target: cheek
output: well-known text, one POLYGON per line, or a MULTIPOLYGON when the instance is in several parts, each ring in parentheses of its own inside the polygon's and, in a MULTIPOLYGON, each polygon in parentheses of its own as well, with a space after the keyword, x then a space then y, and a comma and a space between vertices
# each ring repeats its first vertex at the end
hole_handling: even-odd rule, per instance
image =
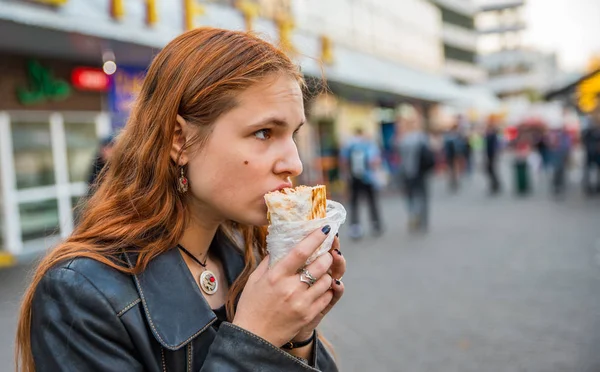
POLYGON ((216 201, 216 199, 223 199, 227 202, 234 200, 241 202, 251 201, 264 191, 263 189, 268 186, 261 181, 265 179, 271 169, 266 162, 262 162, 258 159, 242 158, 233 155, 229 160, 224 157, 219 158, 207 163, 212 165, 209 167, 203 167, 206 173, 198 175, 198 181, 204 184, 202 188, 206 192, 202 196, 210 198, 216 201))

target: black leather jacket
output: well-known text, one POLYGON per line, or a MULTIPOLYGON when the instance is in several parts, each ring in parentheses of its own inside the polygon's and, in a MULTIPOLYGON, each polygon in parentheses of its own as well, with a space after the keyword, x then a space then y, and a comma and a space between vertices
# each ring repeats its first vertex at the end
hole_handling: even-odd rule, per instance
MULTIPOLYGON (((215 314, 204 299, 177 249, 172 249, 153 260, 142 274, 133 276, 124 274, 92 259, 78 258, 57 265, 46 274, 36 290, 33 302, 31 344, 37 371, 147 371, 151 372, 170 371, 232 372, 237 371, 299 371, 337 371, 336 364, 320 340, 314 344, 312 361, 308 365, 281 349, 251 333, 224 321, 217 330, 213 324, 216 320, 215 314)), ((220 244, 218 250, 223 262, 227 280, 231 284, 243 269, 243 258, 237 249, 230 244, 220 244)), ((136 260, 133 254, 125 254, 129 265, 136 260)))

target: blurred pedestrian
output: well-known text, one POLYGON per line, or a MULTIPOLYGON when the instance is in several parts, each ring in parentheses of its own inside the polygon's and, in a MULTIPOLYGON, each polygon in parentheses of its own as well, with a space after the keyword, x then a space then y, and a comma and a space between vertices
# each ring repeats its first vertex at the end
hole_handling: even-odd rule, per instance
POLYGON ((589 125, 582 133, 582 140, 585 151, 585 159, 583 183, 584 191, 587 195, 593 195, 600 192, 600 103, 592 112, 589 117, 589 125), (595 174, 596 181, 591 180, 595 174))
POLYGON ((408 227, 410 232, 426 232, 428 227, 429 206, 428 187, 428 176, 435 165, 435 156, 430 146, 428 137, 422 129, 421 123, 418 117, 406 117, 401 122, 401 134, 398 144, 398 148, 401 160, 400 169, 400 180, 407 202, 408 213, 409 217, 408 222, 408 227))
POLYGON ((544 126, 539 132, 535 134, 534 139, 534 145, 539 155, 541 166, 538 168, 544 172, 546 172, 551 164, 551 151, 549 147, 549 142, 547 130, 544 126))
POLYGON ((360 239, 364 234, 359 217, 359 207, 360 199, 366 199, 368 205, 373 233, 376 237, 381 234, 383 228, 379 211, 378 200, 378 193, 376 185, 375 174, 376 169, 381 166, 381 157, 379 148, 376 142, 365 134, 361 128, 356 128, 354 135, 341 150, 341 166, 342 170, 346 175, 350 192, 350 234, 353 239, 360 239))
POLYGON ((110 135, 103 138, 100 142, 99 148, 94 159, 90 169, 90 173, 88 178, 88 182, 90 193, 96 188, 95 184, 98 178, 98 176, 103 169, 110 158, 112 154, 114 145, 115 135, 110 135))
POLYGON ((497 167, 500 150, 500 142, 497 125, 494 118, 490 118, 487 125, 485 137, 485 161, 486 171, 489 181, 489 194, 494 195, 500 192, 501 188, 497 167))
POLYGON ((565 176, 567 166, 572 146, 571 139, 566 127, 564 127, 557 130, 552 145, 551 152, 552 164, 553 168, 552 187, 553 193, 556 195, 560 195, 564 193, 566 185, 565 176))
POLYGON ((473 151, 471 141, 471 136, 468 132, 463 134, 464 157, 465 161, 465 172, 469 177, 472 173, 473 167, 473 151))
POLYGON ((19 321, 16 349, 21 371, 293 371, 338 371, 335 361, 315 329, 343 294, 344 257, 339 250, 339 239, 333 238, 333 250, 306 266, 306 261, 332 231, 328 225, 318 229, 291 250, 290 254, 270 267, 266 246, 267 208, 263 200, 266 193, 292 186, 290 179, 301 174, 302 167, 294 137, 305 120, 302 89, 304 82, 299 69, 282 51, 251 33, 202 26, 181 34, 158 53, 150 66, 128 122, 120 134, 103 177, 72 234, 52 249, 39 265, 24 299, 19 321))
POLYGON ((454 123, 444 135, 443 144, 446 163, 448 176, 448 184, 450 192, 456 192, 459 187, 459 165, 462 146, 461 145, 461 137, 458 128, 459 128, 458 123, 454 123))

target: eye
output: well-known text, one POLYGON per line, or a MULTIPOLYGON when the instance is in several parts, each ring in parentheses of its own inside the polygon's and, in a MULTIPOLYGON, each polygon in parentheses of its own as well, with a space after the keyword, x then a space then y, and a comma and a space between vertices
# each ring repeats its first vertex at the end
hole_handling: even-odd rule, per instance
POLYGON ((255 137, 260 140, 268 140, 271 136, 271 130, 269 129, 262 129, 254 133, 255 137))

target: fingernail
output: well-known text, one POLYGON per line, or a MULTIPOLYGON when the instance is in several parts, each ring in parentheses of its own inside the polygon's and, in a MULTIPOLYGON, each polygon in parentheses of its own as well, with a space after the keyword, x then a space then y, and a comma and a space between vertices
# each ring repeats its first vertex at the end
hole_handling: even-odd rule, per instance
POLYGON ((322 228, 322 232, 326 235, 328 235, 331 230, 331 227, 328 225, 327 225, 322 228))
POLYGON ((336 285, 339 285, 337 286, 341 285, 341 281, 336 279, 335 281, 336 285))
POLYGON ((341 256, 342 254, 340 250, 339 249, 335 249, 336 253, 341 256))
POLYGON ((338 234, 337 232, 335 236, 338 237, 339 237, 339 231, 338 234))

